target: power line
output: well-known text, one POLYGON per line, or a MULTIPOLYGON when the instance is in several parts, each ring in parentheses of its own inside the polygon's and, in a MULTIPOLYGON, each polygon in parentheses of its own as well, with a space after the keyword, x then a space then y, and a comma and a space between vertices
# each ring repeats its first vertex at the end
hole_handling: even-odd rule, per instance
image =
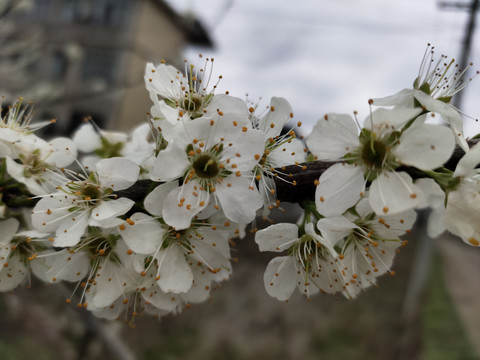
MULTIPOLYGON (((437 3, 440 8, 448 9, 448 8, 456 10, 465 10, 469 11, 469 15, 465 30, 461 49, 460 60, 459 64, 461 69, 465 69, 468 65, 468 59, 470 55, 474 32, 476 25, 476 16, 479 6, 479 0, 473 0, 469 3, 461 2, 457 1, 453 2, 442 1, 437 3)), ((464 91, 459 91, 455 96, 453 100, 453 105, 458 108, 460 107, 464 91)))

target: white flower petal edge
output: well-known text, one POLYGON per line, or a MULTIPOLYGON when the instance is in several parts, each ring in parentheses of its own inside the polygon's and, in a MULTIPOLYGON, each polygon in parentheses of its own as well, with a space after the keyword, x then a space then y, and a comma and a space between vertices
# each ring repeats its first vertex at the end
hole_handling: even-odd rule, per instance
POLYGON ((405 172, 382 172, 371 184, 369 197, 370 205, 377 215, 392 215, 416 207, 419 201, 418 196, 420 190, 417 186, 413 184, 411 177, 405 172))
POLYGON ((161 289, 165 292, 182 293, 186 292, 191 288, 193 281, 193 275, 190 267, 185 258, 184 252, 180 249, 179 245, 174 244, 163 250, 161 250, 157 256, 159 269, 158 273, 159 279, 157 282, 161 289))
POLYGON ((400 143, 395 149, 395 154, 402 164, 413 166, 423 170, 431 170, 442 166, 451 156, 455 147, 455 140, 450 130, 443 126, 427 124, 423 124, 412 128, 407 129, 402 135, 400 139, 400 143))
POLYGON ((267 228, 258 231, 255 235, 255 241, 258 245, 260 251, 270 251, 279 252, 283 251, 287 249, 295 243, 298 239, 298 226, 294 224, 286 223, 281 223, 272 225, 267 228))
POLYGON ((317 223, 317 227, 323 235, 332 241, 333 245, 336 245, 336 243, 348 235, 351 231, 353 229, 357 228, 357 226, 346 218, 342 216, 334 216, 320 219, 317 223))
POLYGON ((184 144, 177 142, 172 142, 163 150, 159 153, 155 161, 155 167, 150 173, 150 178, 155 181, 168 181, 173 180, 183 175, 183 174, 190 164, 187 154, 186 155, 184 144))
POLYGON ((458 236, 466 243, 472 246, 480 246, 480 224, 478 220, 478 215, 480 211, 480 194, 478 189, 478 185, 466 182, 462 182, 455 191, 451 191, 448 196, 448 200, 444 219, 444 223, 448 231, 458 236))
POLYGON ((179 186, 178 181, 173 181, 175 182, 170 182, 162 184, 158 186, 147 195, 144 201, 144 207, 150 214, 158 216, 162 216, 162 213, 165 199, 170 192, 179 186))
POLYGON ((349 152, 359 146, 358 137, 358 128, 350 115, 340 114, 327 114, 324 118, 319 120, 308 137, 306 143, 310 151, 320 160, 336 160, 342 157, 349 152))
POLYGON ((265 133, 267 138, 273 138, 279 135, 287 121, 293 117, 293 111, 291 106, 286 99, 278 97, 272 97, 270 103, 270 109, 264 117, 260 120, 258 125, 258 129, 265 133))
POLYGON ((192 180, 185 184, 172 190, 165 199, 162 211, 163 218, 167 224, 178 230, 187 228, 191 225, 192 218, 205 208, 207 207, 211 195, 204 191, 199 191, 200 186, 196 181, 192 180))
POLYGON ((217 186, 215 194, 219 201, 226 217, 231 220, 240 223, 250 223, 255 218, 257 210, 261 208, 263 204, 263 200, 256 187, 251 185, 252 181, 243 177, 230 177, 217 186))
POLYGON ((126 189, 133 185, 138 179, 140 168, 139 166, 130 160, 124 158, 114 157, 115 158, 103 159, 96 164, 96 170, 98 174, 100 182, 103 186, 111 188, 114 190, 121 190, 126 189))
POLYGON ((341 215, 358 201, 364 191, 365 182, 362 169, 358 166, 349 165, 341 163, 342 164, 336 164, 327 169, 320 177, 316 190, 315 197, 315 202, 317 209, 322 215, 327 216, 341 215))
POLYGON ((121 197, 115 200, 102 201, 99 206, 98 206, 93 210, 92 217, 94 220, 99 222, 119 216, 124 214, 131 209, 135 202, 130 199, 121 197))
POLYGON ((264 275, 264 282, 266 291, 270 296, 282 301, 288 300, 294 291, 297 284, 298 276, 294 258, 290 256, 285 256, 283 257, 277 257, 271 260, 267 266, 264 275))
POLYGON ((129 248, 135 252, 141 254, 152 254, 159 249, 162 244, 166 230, 162 226, 157 220, 143 213, 135 213, 130 217, 131 221, 124 224, 123 230, 119 231, 122 237, 129 248))
POLYGON ((415 90, 414 95, 417 100, 429 111, 434 112, 441 114, 443 119, 449 124, 454 135, 456 142, 461 146, 464 151, 467 151, 469 147, 464 137, 463 132, 463 123, 462 119, 460 115, 452 106, 441 101, 433 98, 429 95, 419 90, 415 90))
POLYGON ((474 169, 480 162, 480 143, 476 143, 471 149, 469 149, 466 153, 459 161, 453 175, 454 177, 475 175, 474 169))

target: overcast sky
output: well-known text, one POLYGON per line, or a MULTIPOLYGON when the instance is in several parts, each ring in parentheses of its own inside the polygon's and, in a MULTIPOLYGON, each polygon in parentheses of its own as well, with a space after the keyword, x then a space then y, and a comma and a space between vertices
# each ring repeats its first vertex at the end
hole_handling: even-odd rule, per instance
MULTIPOLYGON (((218 91, 229 90, 231 94, 244 98, 246 92, 253 101, 263 97, 262 104, 267 105, 271 96, 283 96, 292 104, 296 120, 305 123, 304 131, 308 132, 319 117, 328 112, 350 113, 354 110, 358 110, 362 119, 368 112, 367 100, 372 97, 387 96, 412 85, 428 42, 436 46, 438 57, 441 53, 457 58, 467 19, 466 11, 440 9, 435 0, 267 0, 168 0, 178 12, 194 12, 210 32, 216 46, 214 50, 188 49, 186 58, 193 61, 200 50, 205 55, 215 57, 214 73, 224 75, 218 91)), ((467 88, 462 109, 474 118, 480 117, 480 76, 467 88)), ((475 40, 471 57, 475 69, 480 69, 480 52, 475 40)), ((466 120, 465 126, 470 134, 480 132, 480 126, 472 120, 466 120)))

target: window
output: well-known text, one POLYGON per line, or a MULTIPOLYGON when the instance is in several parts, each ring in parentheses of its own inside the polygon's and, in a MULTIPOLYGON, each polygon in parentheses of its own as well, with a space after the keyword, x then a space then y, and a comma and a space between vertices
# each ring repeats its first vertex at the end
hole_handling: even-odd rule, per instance
POLYGON ((63 78, 66 72, 68 64, 68 60, 64 53, 58 50, 53 53, 52 57, 51 66, 51 75, 52 79, 57 80, 59 80, 63 78))
POLYGON ((69 21, 78 23, 93 24, 103 26, 116 26, 123 25, 127 17, 130 0, 65 0, 62 9, 62 17, 65 21, 69 21))
POLYGON ((50 14, 51 6, 51 0, 34 0, 29 12, 29 17, 38 21, 43 21, 48 19, 50 14))
POLYGON ((116 67, 118 55, 117 52, 111 50, 95 48, 86 49, 84 60, 82 66, 82 78, 87 81, 104 81, 106 85, 110 85, 114 83, 116 72, 116 67))

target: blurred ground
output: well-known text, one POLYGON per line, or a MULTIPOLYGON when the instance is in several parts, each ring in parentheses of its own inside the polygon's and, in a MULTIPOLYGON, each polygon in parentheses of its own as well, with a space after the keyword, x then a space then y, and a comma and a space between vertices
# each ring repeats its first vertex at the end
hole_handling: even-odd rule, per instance
POLYGON ((480 249, 473 248, 462 241, 452 236, 446 236, 440 239, 438 245, 443 261, 443 273, 448 291, 457 310, 472 346, 480 358, 480 303, 479 299, 480 291, 480 249))
MULTIPOLYGON (((397 275, 380 277, 378 288, 371 288, 354 301, 328 296, 315 296, 309 301, 297 294, 287 303, 275 301, 264 292, 263 272, 272 254, 259 254, 256 245, 251 239, 239 241, 232 255, 241 259, 234 265, 233 278, 214 291, 211 301, 191 307, 179 315, 166 317, 160 321, 145 317, 139 317, 134 330, 121 322, 106 323, 105 328, 109 335, 116 336, 129 347, 138 359, 227 359, 231 360, 256 359, 305 359, 425 359, 429 360, 476 359, 450 301, 442 278, 440 261, 435 261, 431 279, 428 283, 421 309, 415 322, 406 327, 401 315, 407 285, 417 242, 415 234, 411 234, 408 245, 399 254, 394 268, 397 275), (404 343, 405 331, 414 342, 404 343)), ((32 289, 20 289, 11 294, 0 295, 0 360, 35 359, 116 359, 115 355, 107 348, 99 335, 92 330, 85 312, 65 303, 65 296, 58 293, 58 288, 35 283, 32 289)), ((449 269, 446 262, 446 273, 457 271, 449 269)))

